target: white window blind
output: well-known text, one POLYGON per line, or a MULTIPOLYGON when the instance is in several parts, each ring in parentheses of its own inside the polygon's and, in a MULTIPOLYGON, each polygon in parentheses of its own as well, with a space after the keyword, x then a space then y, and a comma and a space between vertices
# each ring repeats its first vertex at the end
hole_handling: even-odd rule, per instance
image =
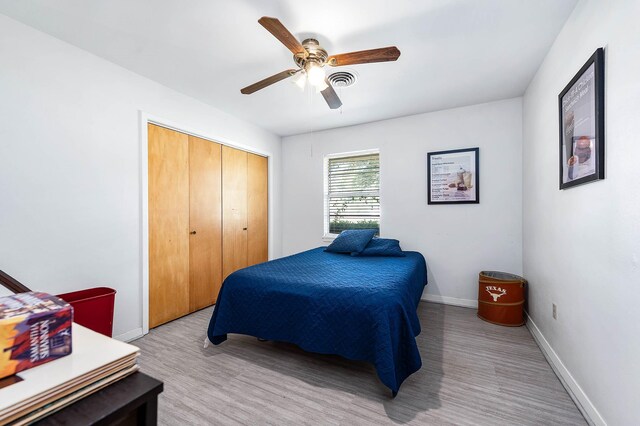
POLYGON ((346 229, 375 229, 379 231, 380 213, 379 186, 379 174, 380 170, 379 161, 379 154, 372 154, 335 158, 328 158, 327 179, 327 192, 326 196, 327 206, 326 212, 328 217, 324 218, 328 224, 328 233, 337 234, 346 229))

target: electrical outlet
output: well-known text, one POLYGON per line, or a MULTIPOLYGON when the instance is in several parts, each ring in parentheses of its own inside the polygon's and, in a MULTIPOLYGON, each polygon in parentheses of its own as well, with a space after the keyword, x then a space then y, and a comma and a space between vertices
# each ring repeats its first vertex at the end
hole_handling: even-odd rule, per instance
POLYGON ((554 320, 557 319, 557 307, 555 303, 553 303, 552 306, 552 315, 554 320))

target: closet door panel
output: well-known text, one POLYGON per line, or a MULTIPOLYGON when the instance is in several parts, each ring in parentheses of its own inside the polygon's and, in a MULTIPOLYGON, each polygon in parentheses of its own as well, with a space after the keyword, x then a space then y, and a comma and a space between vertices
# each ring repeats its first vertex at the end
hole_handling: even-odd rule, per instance
POLYGON ((165 128, 148 124, 148 169, 149 245, 149 326, 153 327, 189 313, 189 155, 188 136, 165 128))
POLYGON ((248 244, 247 248, 248 252, 248 264, 251 265, 268 261, 268 158, 249 153, 248 158, 248 244))
POLYGON ((189 292, 189 303, 190 311, 194 311, 211 305, 215 302, 220 289, 222 277, 222 240, 221 145, 213 142, 195 137, 189 135, 190 189, 190 232, 189 269, 190 273, 189 292))
POLYGON ((247 152, 224 146, 222 150, 223 223, 223 281, 230 273, 247 266, 247 152))

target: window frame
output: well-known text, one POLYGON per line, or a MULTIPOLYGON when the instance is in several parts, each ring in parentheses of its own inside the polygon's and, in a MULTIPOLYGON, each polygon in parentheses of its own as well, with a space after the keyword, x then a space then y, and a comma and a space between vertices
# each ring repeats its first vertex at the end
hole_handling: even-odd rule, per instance
MULTIPOLYGON (((365 192, 358 192, 357 195, 378 195, 380 202, 379 234, 381 234, 382 210, 382 201, 381 192, 382 184, 381 173, 382 167, 380 151, 378 148, 372 149, 335 153, 323 155, 323 203, 324 207, 323 216, 323 241, 330 242, 334 240, 338 235, 329 232, 330 226, 329 195, 329 160, 343 158, 358 156, 363 156, 377 154, 379 163, 379 184, 377 194, 373 191, 365 192)), ((355 193, 345 193, 346 196, 355 195, 355 193)))

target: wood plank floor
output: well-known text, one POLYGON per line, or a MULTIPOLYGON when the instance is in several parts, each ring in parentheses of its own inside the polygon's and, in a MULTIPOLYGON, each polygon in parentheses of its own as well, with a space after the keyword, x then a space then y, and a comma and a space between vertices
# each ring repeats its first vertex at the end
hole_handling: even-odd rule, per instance
POLYGON ((424 366, 404 382, 397 397, 392 400, 389 390, 380 383, 372 366, 366 363, 349 361, 339 357, 307 353, 290 344, 258 341, 250 336, 232 335, 222 345, 203 348, 203 341, 212 309, 206 309, 159 327, 132 343, 141 348, 140 365, 142 371, 164 381, 165 387, 159 401, 159 423, 165 425, 304 425, 367 425, 390 424, 463 425, 584 425, 585 421, 553 372, 525 327, 510 328, 493 325, 477 319, 475 310, 422 302, 418 310, 423 330, 418 340, 424 366))

